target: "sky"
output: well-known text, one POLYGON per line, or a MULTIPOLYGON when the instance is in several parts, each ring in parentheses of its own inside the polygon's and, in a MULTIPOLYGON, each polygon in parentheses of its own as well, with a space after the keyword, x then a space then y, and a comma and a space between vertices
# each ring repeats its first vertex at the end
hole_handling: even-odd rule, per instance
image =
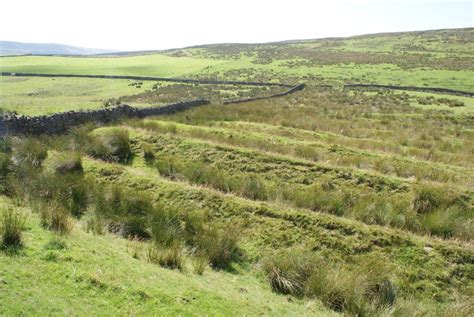
POLYGON ((42 43, 59 43, 91 48, 113 49, 127 51, 175 48, 203 44, 231 42, 242 43, 252 43, 299 39, 348 36, 373 33, 450 28, 473 27, 474 15, 474 0, 310 0, 240 0, 236 1, 196 0, 83 0, 79 1, 59 0, 16 0, 0 2, 0 40, 42 43))

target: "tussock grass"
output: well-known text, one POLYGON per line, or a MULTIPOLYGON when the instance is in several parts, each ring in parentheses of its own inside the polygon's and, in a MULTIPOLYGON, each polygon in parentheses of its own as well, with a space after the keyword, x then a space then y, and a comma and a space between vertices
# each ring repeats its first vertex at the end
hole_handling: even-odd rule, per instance
POLYGON ((15 165, 24 164, 29 167, 35 168, 40 167, 47 156, 47 149, 44 144, 37 140, 32 138, 13 138, 11 142, 12 144, 12 159, 15 165))
POLYGON ((55 157, 53 163, 52 161, 52 166, 55 171, 62 174, 74 173, 83 174, 82 158, 80 153, 76 152, 70 152, 68 153, 63 153, 55 157))
POLYGON ((163 267, 171 269, 178 269, 182 271, 184 268, 184 263, 185 261, 183 253, 182 247, 179 243, 175 243, 170 246, 166 247, 157 246, 156 244, 152 244, 149 248, 148 253, 148 260, 153 263, 158 264, 163 267))
POLYGON ((106 161, 118 162, 123 163, 127 163, 131 161, 133 156, 130 146, 130 140, 128 131, 126 129, 118 128, 109 128, 101 131, 91 136, 90 140, 91 142, 87 150, 89 154, 95 157, 100 158, 106 161))
POLYGON ((384 313, 395 304, 397 297, 397 288, 389 278, 387 271, 391 267, 379 259, 371 258, 365 258, 366 262, 358 262, 356 266, 350 266, 333 261, 300 247, 295 247, 274 253, 264 258, 262 266, 273 290, 285 294, 314 297, 318 298, 325 305, 332 310, 358 316, 378 314, 384 313))
POLYGON ((51 203, 47 204, 43 204, 37 207, 40 217, 42 226, 56 233, 63 235, 68 234, 73 230, 74 224, 72 219, 67 211, 61 206, 55 203, 51 203))
POLYGON ((22 236, 22 232, 25 228, 24 229, 26 219, 25 215, 13 209, 9 209, 3 210, 0 215, 0 222, 1 244, 1 248, 5 250, 12 249, 18 249, 24 246, 24 241, 22 236))

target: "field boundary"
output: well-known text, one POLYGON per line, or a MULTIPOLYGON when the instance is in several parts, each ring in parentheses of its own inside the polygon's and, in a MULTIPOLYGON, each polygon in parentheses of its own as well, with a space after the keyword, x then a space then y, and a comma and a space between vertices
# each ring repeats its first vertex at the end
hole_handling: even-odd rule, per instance
MULTIPOLYGON (((92 110, 74 111, 61 112, 50 115, 45 115, 32 117, 28 116, 12 114, 3 114, 0 118, 0 138, 9 135, 27 135, 50 134, 58 134, 66 132, 69 128, 89 122, 105 123, 127 117, 141 117, 157 115, 168 114, 211 103, 208 99, 198 99, 196 100, 181 102, 159 106, 152 106, 144 108, 138 108, 127 105, 120 105, 115 107, 92 110)), ((233 104, 285 96, 304 89, 306 84, 299 84, 295 86, 285 84, 265 82, 252 82, 230 81, 186 79, 132 76, 55 74, 22 73, 12 72, 0 72, 0 76, 71 78, 125 79, 162 81, 186 83, 207 84, 221 84, 255 86, 274 86, 290 88, 283 92, 267 96, 239 99, 231 99, 223 100, 223 104, 233 104)))
POLYGON ((72 127, 80 125, 89 122, 106 123, 128 117, 142 117, 172 113, 185 110, 190 108, 209 104, 210 100, 200 99, 169 104, 162 106, 154 106, 143 108, 138 108, 127 105, 120 105, 116 107, 91 110, 62 112, 49 115, 31 117, 29 116, 4 114, 0 119, 0 136, 3 137, 7 135, 29 135, 52 134, 59 134, 65 132, 72 127))
POLYGON ((450 89, 446 88, 434 87, 428 87, 406 86, 387 85, 379 84, 345 84, 343 89, 364 88, 375 88, 379 89, 402 90, 424 92, 440 93, 456 95, 470 97, 474 97, 474 92, 469 92, 450 89))
POLYGON ((214 80, 196 79, 173 78, 161 77, 137 76, 115 75, 92 75, 70 74, 54 74, 32 73, 8 72, 0 72, 0 76, 34 77, 66 78, 84 78, 107 79, 123 79, 147 81, 161 81, 168 82, 189 83, 202 84, 233 85, 256 86, 274 86, 279 87, 292 88, 292 85, 278 83, 268 82, 257 82, 235 81, 214 80))
POLYGON ((267 96, 263 96, 247 98, 237 99, 228 99, 223 101, 222 104, 225 105, 230 104, 234 104, 248 102, 260 100, 264 99, 268 99, 278 97, 282 97, 304 89, 306 85, 304 84, 300 84, 290 88, 290 89, 284 92, 271 95, 267 96))

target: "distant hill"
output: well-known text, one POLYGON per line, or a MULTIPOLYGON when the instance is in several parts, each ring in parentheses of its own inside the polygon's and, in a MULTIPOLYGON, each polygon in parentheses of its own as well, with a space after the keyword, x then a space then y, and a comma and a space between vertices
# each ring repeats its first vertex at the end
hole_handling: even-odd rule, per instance
POLYGON ((102 54, 106 53, 117 52, 117 50, 98 49, 86 48, 79 47, 60 44, 48 43, 27 43, 7 41, 0 41, 0 55, 25 55, 29 54, 40 55, 83 55, 102 54))

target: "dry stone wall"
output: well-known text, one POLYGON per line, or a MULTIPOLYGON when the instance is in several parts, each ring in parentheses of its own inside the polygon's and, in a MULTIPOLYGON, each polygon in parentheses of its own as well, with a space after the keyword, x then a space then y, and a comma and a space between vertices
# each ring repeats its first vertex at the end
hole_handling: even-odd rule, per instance
POLYGON ((72 127, 89 122, 105 123, 127 117, 142 117, 172 113, 185 110, 194 107, 209 104, 208 100, 201 99, 191 101, 174 103, 163 106, 159 106, 143 108, 137 108, 126 105, 122 105, 115 107, 84 111, 72 111, 57 113, 52 115, 38 116, 33 117, 20 115, 4 114, 0 117, 0 136, 11 135, 28 135, 51 134, 59 134, 65 132, 72 127))

